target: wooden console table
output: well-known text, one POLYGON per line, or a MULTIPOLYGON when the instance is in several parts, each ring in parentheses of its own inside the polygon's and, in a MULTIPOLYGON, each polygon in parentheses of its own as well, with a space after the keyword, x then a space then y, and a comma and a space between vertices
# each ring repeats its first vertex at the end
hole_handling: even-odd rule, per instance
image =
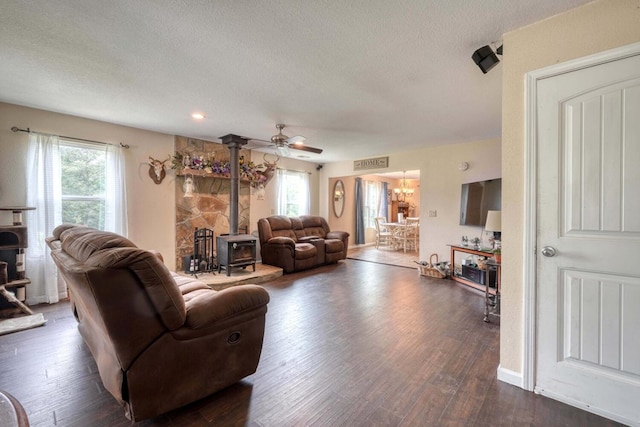
MULTIPOLYGON (((495 295, 496 290, 487 286, 478 283, 456 274, 455 267, 455 253, 458 252, 490 258, 493 257, 493 253, 486 250, 477 250, 471 247, 460 246, 456 245, 449 245, 451 249, 451 279, 469 286, 483 292, 487 292, 492 295, 495 295)), ((488 274, 487 276, 487 283, 488 281, 488 274)))

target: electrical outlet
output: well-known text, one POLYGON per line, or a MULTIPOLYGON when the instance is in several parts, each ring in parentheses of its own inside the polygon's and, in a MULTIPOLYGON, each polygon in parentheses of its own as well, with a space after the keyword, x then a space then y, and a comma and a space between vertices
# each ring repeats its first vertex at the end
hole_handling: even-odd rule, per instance
POLYGON ((429 210, 429 217, 437 217, 437 210, 429 210))
POLYGON ((275 215, 275 210, 273 209, 270 210, 271 214, 271 215, 275 215))

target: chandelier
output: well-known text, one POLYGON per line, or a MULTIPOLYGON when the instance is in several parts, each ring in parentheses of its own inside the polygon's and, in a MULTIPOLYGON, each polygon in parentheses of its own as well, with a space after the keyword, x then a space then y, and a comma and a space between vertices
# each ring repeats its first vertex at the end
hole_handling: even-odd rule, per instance
POLYGON ((406 171, 403 171, 403 177, 402 181, 401 188, 396 188, 395 187, 394 192, 398 201, 403 202, 405 201, 406 197, 410 197, 414 194, 414 189, 407 186, 406 179, 406 171))

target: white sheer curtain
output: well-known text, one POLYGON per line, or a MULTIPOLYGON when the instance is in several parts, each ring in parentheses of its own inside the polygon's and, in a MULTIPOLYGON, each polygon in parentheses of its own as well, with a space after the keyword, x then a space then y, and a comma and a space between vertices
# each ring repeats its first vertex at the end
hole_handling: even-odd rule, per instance
MULTIPOLYGON (((26 272, 32 283, 27 287, 27 304, 54 303, 67 296, 66 285, 58 279, 56 267, 51 258, 45 238, 52 235, 53 229, 62 223, 62 194, 60 145, 59 138, 54 135, 31 133, 29 139, 29 149, 27 175, 27 206, 32 206, 37 209, 28 213, 26 222, 28 227, 28 247, 26 251, 26 272)), ((125 164, 123 148, 112 145, 106 145, 105 157, 105 229, 127 236, 127 210, 125 186, 125 164)))
POLYGON ((299 210, 298 215, 310 215, 310 193, 309 178, 309 174, 305 172, 296 172, 298 175, 299 190, 298 201, 299 210))
POLYGON ((36 207, 35 211, 28 212, 26 216, 26 222, 28 229, 28 247, 26 251, 26 272, 31 282, 27 289, 27 304, 52 303, 58 302, 60 298, 66 297, 66 287, 58 281, 56 267, 52 260, 45 242, 45 238, 51 235, 52 230, 62 222, 61 193, 61 171, 59 145, 59 138, 54 135, 31 133, 29 137, 29 143, 27 171, 27 206, 36 207))
POLYGON ((365 202, 364 223, 365 227, 371 228, 375 228, 375 217, 380 216, 382 201, 382 190, 383 186, 381 182, 367 180, 363 180, 364 188, 364 198, 365 202))
POLYGON ((286 215, 287 209, 287 195, 286 178, 285 171, 281 169, 277 169, 276 174, 277 186, 277 190, 276 213, 279 215, 286 215))
POLYGON ((276 174, 278 183, 277 200, 277 211, 278 215, 296 216, 310 214, 309 174, 305 172, 300 172, 281 169, 278 169, 276 174))
POLYGON ((105 209, 106 213, 105 224, 105 229, 126 236, 128 235, 127 216, 126 188, 125 183, 125 158, 123 148, 113 145, 107 145, 106 160, 106 190, 105 209))

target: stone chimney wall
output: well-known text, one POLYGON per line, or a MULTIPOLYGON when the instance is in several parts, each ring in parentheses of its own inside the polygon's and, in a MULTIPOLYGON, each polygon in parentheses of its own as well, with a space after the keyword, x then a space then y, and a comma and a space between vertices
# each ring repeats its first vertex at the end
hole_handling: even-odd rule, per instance
MULTIPOLYGON (((192 254, 193 249, 193 235, 196 228, 204 228, 213 229, 216 237, 220 235, 229 233, 229 224, 230 182, 228 177, 208 176, 190 175, 182 176, 176 169, 175 201, 176 205, 176 270, 182 270, 182 258, 192 254), (187 176, 192 178, 195 184, 195 190, 192 197, 185 197, 184 181, 187 176)), ((188 154, 191 158, 195 156, 224 161, 229 161, 229 149, 220 143, 184 137, 175 136, 175 153, 188 154)), ((250 184, 241 180, 239 196, 239 231, 249 230, 250 204, 250 184)), ((251 150, 240 150, 240 155, 250 160, 251 150)))

